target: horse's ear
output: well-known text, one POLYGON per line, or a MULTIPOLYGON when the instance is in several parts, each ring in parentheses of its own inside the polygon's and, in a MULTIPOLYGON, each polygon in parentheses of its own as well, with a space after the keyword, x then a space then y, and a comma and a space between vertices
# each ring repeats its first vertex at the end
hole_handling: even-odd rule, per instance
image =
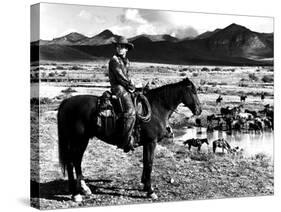
POLYGON ((186 77, 186 78, 182 80, 182 83, 187 86, 192 86, 192 84, 188 77, 186 77))

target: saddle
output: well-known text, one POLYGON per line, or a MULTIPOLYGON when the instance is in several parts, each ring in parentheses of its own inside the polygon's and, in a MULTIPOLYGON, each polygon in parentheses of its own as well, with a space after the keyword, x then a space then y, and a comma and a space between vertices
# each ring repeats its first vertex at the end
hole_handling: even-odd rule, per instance
MULTIPOLYGON (((118 126, 123 119, 119 119, 123 116, 124 111, 121 99, 114 95, 109 91, 105 91, 98 99, 97 106, 96 115, 95 119, 98 132, 97 133, 103 138, 113 144, 116 139, 116 134, 118 130, 118 126)), ((134 129, 133 135, 135 138, 136 145, 140 140, 140 123, 149 121, 151 116, 151 110, 149 102, 143 94, 138 92, 132 95, 134 105, 136 109, 136 123, 134 129)))

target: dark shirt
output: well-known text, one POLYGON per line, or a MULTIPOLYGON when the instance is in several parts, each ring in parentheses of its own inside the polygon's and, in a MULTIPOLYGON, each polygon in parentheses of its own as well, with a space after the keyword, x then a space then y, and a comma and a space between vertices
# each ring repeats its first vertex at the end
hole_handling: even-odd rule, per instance
POLYGON ((128 91, 129 88, 132 84, 130 78, 129 80, 128 70, 129 60, 126 58, 122 58, 119 56, 115 55, 110 59, 109 64, 109 79, 111 87, 112 92, 115 94, 121 94, 128 91))

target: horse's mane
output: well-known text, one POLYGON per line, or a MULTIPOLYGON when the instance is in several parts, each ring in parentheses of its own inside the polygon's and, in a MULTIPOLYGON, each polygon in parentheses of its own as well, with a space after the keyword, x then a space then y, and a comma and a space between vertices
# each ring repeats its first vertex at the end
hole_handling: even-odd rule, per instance
POLYGON ((147 96, 150 100, 163 102, 170 105, 175 98, 177 98, 180 93, 178 91, 183 88, 187 86, 191 86, 192 91, 196 93, 196 89, 193 83, 187 78, 186 78, 183 80, 178 82, 165 85, 152 89, 147 92, 147 96))

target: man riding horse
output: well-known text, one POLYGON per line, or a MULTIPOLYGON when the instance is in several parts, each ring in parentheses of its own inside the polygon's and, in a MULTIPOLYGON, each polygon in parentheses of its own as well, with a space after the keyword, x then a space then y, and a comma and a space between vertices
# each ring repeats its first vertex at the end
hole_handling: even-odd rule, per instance
POLYGON ((128 40, 124 37, 119 37, 115 43, 114 41, 116 51, 112 58, 110 59, 109 64, 109 79, 111 87, 111 92, 119 98, 120 98, 123 110, 123 114, 121 122, 121 133, 120 142, 117 147, 124 149, 124 153, 134 149, 134 138, 132 135, 136 118, 136 113, 131 94, 135 91, 135 87, 129 77, 128 72, 129 61, 126 56, 128 51, 134 48, 133 44, 128 42, 128 40))

